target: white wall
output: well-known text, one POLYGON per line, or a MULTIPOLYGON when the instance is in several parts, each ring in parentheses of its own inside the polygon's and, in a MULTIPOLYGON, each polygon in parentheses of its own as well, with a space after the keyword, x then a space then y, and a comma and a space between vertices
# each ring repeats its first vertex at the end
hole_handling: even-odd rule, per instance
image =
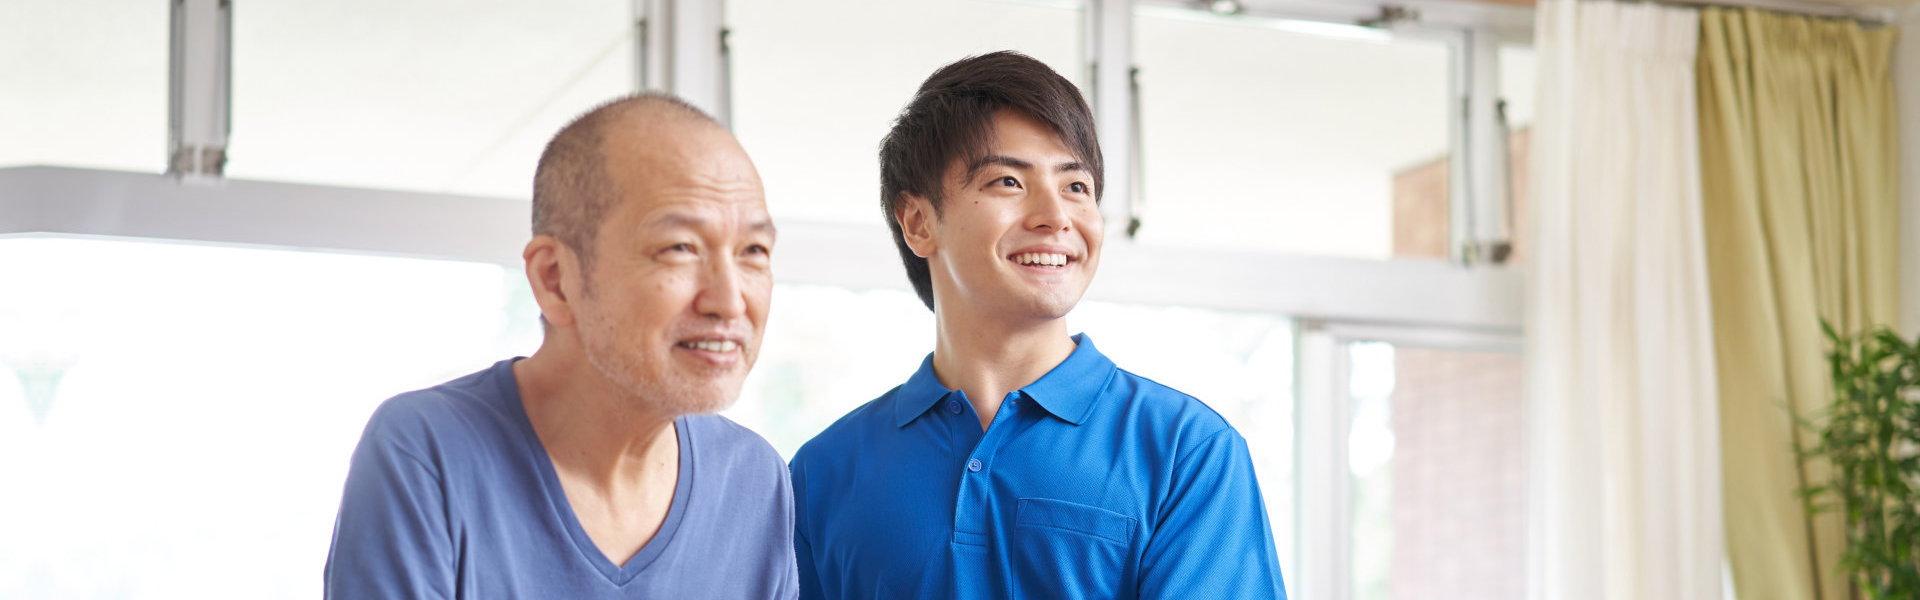
POLYGON ((1901 260, 1903 327, 1909 335, 1920 334, 1920 4, 1905 9, 1898 23, 1902 33, 1895 49, 1894 71, 1901 136, 1901 159, 1900 166, 1902 193, 1901 260))

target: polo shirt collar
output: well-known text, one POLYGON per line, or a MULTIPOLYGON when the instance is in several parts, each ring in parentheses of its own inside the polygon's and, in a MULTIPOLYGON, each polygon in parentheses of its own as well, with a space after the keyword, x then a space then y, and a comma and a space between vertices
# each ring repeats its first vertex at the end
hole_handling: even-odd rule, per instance
POLYGON ((940 383, 935 373, 933 365, 933 354, 929 352, 919 368, 894 394, 894 408, 897 426, 904 427, 953 392, 940 383))
MULTIPOLYGON (((1080 334, 1072 337, 1077 347, 1066 359, 1036 381, 1020 390, 1050 414, 1077 426, 1089 416, 1099 395, 1116 369, 1114 363, 1097 350, 1088 335, 1080 334)), ((929 353, 918 370, 896 391, 894 408, 897 427, 904 427, 953 392, 940 383, 933 369, 933 355, 929 353)))
POLYGON ((1033 383, 1021 389, 1029 398, 1056 417, 1075 425, 1082 423, 1092 412, 1095 404, 1116 368, 1113 362, 1097 350, 1089 337, 1084 333, 1073 336, 1077 347, 1065 360, 1033 383))

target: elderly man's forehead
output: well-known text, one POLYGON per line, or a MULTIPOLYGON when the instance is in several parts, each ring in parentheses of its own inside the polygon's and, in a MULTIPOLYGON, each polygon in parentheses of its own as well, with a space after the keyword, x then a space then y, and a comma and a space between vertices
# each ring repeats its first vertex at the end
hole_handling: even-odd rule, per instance
POLYGON ((726 130, 710 123, 643 121, 629 126, 617 126, 602 137, 602 154, 610 171, 618 177, 622 175, 660 176, 703 172, 710 176, 723 176, 727 178, 752 177, 753 168, 744 151, 726 130))

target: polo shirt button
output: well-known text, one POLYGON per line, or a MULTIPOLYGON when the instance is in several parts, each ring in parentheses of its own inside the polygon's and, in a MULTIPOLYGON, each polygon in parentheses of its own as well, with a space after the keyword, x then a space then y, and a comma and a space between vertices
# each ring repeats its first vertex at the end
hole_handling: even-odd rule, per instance
POLYGON ((947 407, 948 412, 956 415, 962 412, 961 404, 956 400, 948 400, 947 407))
POLYGON ((982 468, 982 462, 976 458, 968 460, 967 469, 971 472, 979 472, 982 468))

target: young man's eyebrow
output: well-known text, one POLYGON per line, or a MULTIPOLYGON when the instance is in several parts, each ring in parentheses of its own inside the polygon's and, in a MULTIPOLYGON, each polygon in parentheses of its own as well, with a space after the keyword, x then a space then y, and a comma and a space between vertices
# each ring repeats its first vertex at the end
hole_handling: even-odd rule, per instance
MULTIPOLYGON (((987 155, 975 161, 970 165, 969 172, 976 173, 981 169, 990 165, 999 165, 1017 169, 1031 169, 1033 164, 1021 159, 1002 155, 987 155)), ((1054 167, 1055 172, 1079 171, 1092 172, 1085 163, 1077 160, 1059 163, 1054 167)))
POLYGON ((969 172, 975 172, 989 165, 998 165, 1018 169, 1030 169, 1033 165, 1025 160, 1003 155, 987 155, 976 160, 970 165, 969 172))

